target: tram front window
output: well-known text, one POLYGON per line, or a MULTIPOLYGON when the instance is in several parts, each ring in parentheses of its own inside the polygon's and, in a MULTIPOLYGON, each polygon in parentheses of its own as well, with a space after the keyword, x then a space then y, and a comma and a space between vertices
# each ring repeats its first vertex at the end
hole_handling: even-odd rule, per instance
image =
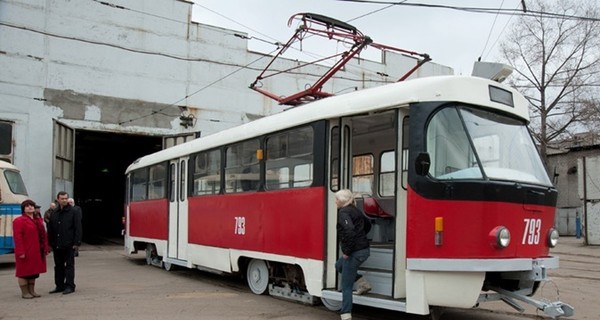
POLYGON ((25 185, 20 174, 17 172, 9 170, 5 170, 4 173, 5 178, 12 193, 15 194, 28 195, 26 190, 25 185))
POLYGON ((516 181, 546 185, 551 185, 535 146, 524 123, 515 119, 489 112, 466 107, 459 108, 447 108, 437 113, 431 121, 427 130, 427 150, 431 157, 430 175, 440 180, 461 179, 486 179, 516 181))

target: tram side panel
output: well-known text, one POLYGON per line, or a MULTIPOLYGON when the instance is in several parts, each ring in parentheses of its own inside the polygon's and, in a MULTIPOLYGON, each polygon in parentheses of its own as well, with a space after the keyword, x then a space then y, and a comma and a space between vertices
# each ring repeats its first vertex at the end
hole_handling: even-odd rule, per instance
POLYGON ((148 200, 133 202, 129 202, 127 222, 128 227, 125 239, 125 246, 128 253, 132 253, 145 248, 146 244, 155 244, 157 253, 162 256, 166 256, 168 233, 168 201, 165 197, 164 199, 148 200))
MULTIPOLYGON (((189 252, 194 264, 211 267, 211 261, 229 259, 230 250, 242 251, 247 258, 264 258, 264 254, 269 254, 271 259, 287 263, 295 259, 308 260, 322 264, 324 257, 324 191, 322 187, 307 188, 254 193, 243 193, 224 195, 189 197, 189 252), (210 248, 228 249, 214 252, 228 257, 211 257, 199 255, 199 251, 210 250, 210 248)), ((235 270, 239 261, 229 261, 235 270)))
POLYGON ((0 255, 14 252, 14 240, 13 236, 12 223, 14 219, 21 215, 21 209, 19 204, 0 204, 0 255))

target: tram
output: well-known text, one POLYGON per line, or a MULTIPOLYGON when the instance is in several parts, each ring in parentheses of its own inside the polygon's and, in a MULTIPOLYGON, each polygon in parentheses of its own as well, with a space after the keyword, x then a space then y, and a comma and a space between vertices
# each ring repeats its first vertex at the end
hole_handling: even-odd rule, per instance
POLYGON ((147 263, 170 270, 175 266, 244 276, 252 292, 297 300, 311 305, 320 301, 330 310, 341 309, 340 277, 333 266, 340 253, 337 242, 335 192, 345 187, 355 192, 358 205, 371 220, 373 226, 368 235, 372 254, 359 271, 374 287, 368 294, 354 297, 353 303, 424 315, 444 307, 471 308, 483 302, 500 299, 519 309, 522 302, 532 304, 551 317, 573 315, 573 310, 567 303, 535 300, 532 296, 547 278, 547 271, 559 266, 559 259, 548 252, 559 240, 554 225, 557 190, 553 187, 528 130, 528 102, 516 89, 488 79, 465 76, 439 76, 410 80, 322 99, 139 158, 128 167, 125 221, 125 251, 129 254, 145 252, 147 263))
POLYGON ((28 195, 24 182, 17 167, 7 162, 0 160, 0 255, 14 252, 14 244, 12 227, 12 223, 14 219, 21 215, 21 206, 22 201, 26 200, 28 195))

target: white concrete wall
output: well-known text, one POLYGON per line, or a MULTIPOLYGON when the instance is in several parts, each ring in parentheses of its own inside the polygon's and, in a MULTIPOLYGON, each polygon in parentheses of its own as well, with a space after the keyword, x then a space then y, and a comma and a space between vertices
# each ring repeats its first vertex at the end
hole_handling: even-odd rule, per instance
POLYGON ((588 233, 584 235, 586 238, 588 244, 593 245, 600 245, 600 202, 593 203, 587 203, 587 226, 584 230, 588 233))
POLYGON ((587 157, 578 159, 578 192, 580 199, 584 199, 584 195, 587 200, 593 200, 597 201, 600 200, 600 156, 591 156, 587 157), (585 161, 585 171, 584 168, 584 159, 585 161), (585 187, 585 195, 584 192, 584 185, 585 187))
MULTIPOLYGON (((58 120, 75 128, 117 132, 162 135, 201 131, 205 135, 284 110, 276 102, 249 89, 249 85, 271 58, 247 50, 247 41, 233 35, 236 31, 189 22, 191 15, 191 3, 183 0, 108 0, 116 6, 108 6, 96 1, 47 0, 0 0, 0 119, 15 122, 14 163, 21 168, 32 198, 45 204, 53 198, 52 120, 58 120), (179 125, 179 106, 186 106, 198 119, 194 128, 185 129, 179 125), (262 57, 259 61, 245 68, 251 62, 262 57), (164 112, 153 113, 157 108, 164 112)), ((323 89, 333 93, 351 87, 365 88, 381 83, 361 80, 382 80, 374 72, 381 71, 395 78, 415 63, 414 59, 388 52, 384 64, 366 60, 342 73, 323 89)), ((302 91, 307 83, 315 81, 312 74, 322 74, 325 68, 317 66, 309 68, 305 75, 286 75, 266 89, 276 93, 302 91)), ((450 68, 430 63, 414 75, 451 74, 450 68)), ((285 70, 297 62, 282 60, 273 66, 285 70)))

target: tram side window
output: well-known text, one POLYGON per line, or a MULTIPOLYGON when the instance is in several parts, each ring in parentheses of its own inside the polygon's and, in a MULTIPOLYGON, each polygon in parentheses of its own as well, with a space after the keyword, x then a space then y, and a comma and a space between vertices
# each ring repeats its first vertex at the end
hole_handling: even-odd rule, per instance
POLYGON ((314 133, 312 127, 303 127, 267 137, 266 150, 267 150, 266 169, 266 188, 270 190, 311 186, 313 181, 313 170, 314 164, 313 149, 314 133))
POLYGON ((379 186, 379 193, 381 197, 390 196, 394 196, 395 178, 395 154, 393 150, 392 151, 388 151, 381 154, 380 161, 379 186))
POLYGON ((259 185, 260 167, 256 154, 260 147, 258 139, 254 139, 226 147, 226 154, 225 179, 225 192, 230 193, 257 190, 259 185))
POLYGON ((356 193, 364 194, 373 195, 374 172, 373 161, 373 155, 369 154, 364 155, 353 156, 352 177, 352 191, 356 193))
POLYGON ((219 150, 212 150, 214 151, 202 152, 196 155, 194 159, 193 186, 193 195, 201 195, 218 194, 220 191, 220 185, 221 175, 220 171, 221 155, 219 150))
POLYGON ((148 186, 149 190, 148 195, 148 199, 159 199, 165 197, 166 185, 166 163, 156 165, 149 167, 149 181, 148 186))
POLYGON ((148 172, 147 168, 143 168, 133 171, 131 174, 131 181, 132 185, 131 190, 131 200, 136 201, 147 200, 147 194, 148 172))

